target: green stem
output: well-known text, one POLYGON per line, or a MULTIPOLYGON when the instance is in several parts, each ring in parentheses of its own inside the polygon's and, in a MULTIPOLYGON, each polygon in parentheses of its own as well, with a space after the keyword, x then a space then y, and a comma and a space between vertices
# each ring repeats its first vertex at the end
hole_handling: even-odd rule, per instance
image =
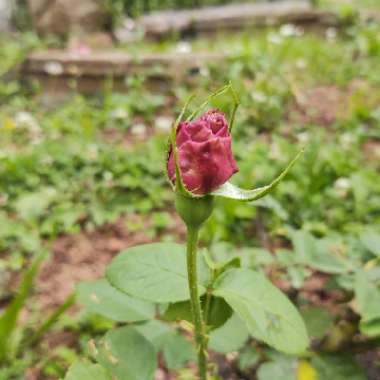
POLYGON ((198 292, 197 271, 197 247, 199 228, 191 227, 188 226, 187 245, 187 260, 188 280, 190 293, 191 305, 195 331, 195 339, 197 348, 198 362, 198 367, 200 380, 207 380, 207 338, 205 332, 205 326, 203 320, 201 306, 198 292))
POLYGON ((42 323, 42 324, 33 335, 28 343, 31 345, 35 345, 56 322, 60 317, 62 315, 75 303, 75 294, 71 294, 66 300, 63 304, 59 306, 57 310, 53 312, 53 314, 47 318, 47 320, 42 323))
POLYGON ((206 326, 209 324, 210 313, 211 305, 212 290, 209 288, 206 293, 206 297, 204 309, 204 322, 206 326))

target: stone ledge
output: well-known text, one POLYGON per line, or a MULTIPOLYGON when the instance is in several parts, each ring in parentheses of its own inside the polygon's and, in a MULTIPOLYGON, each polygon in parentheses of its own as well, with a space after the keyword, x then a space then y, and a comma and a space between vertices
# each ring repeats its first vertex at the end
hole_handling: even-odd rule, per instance
MULTIPOLYGON (((335 26, 339 24, 339 19, 336 14, 314 8, 309 2, 303 1, 283 1, 285 2, 231 4, 220 6, 201 8, 192 10, 168 11, 156 12, 143 16, 136 20, 134 26, 135 30, 143 30, 146 36, 156 38, 161 38, 171 34, 202 33, 208 33, 220 30, 233 30, 242 29, 250 27, 271 26, 285 23, 304 24, 316 24, 324 26, 335 26)), ((117 34, 123 35, 123 31, 119 30, 117 34)), ((125 35, 129 34, 125 29, 125 35)))
POLYGON ((75 82, 75 89, 84 92, 91 92, 101 89, 104 82, 107 78, 114 78, 115 89, 126 90, 125 79, 128 75, 144 74, 153 82, 168 82, 179 80, 184 81, 189 80, 198 73, 204 64, 228 59, 227 54, 194 52, 188 53, 146 54, 138 57, 134 57, 127 53, 111 51, 96 52, 86 55, 81 55, 63 50, 48 50, 30 54, 18 70, 18 75, 27 80, 37 80, 43 87, 45 91, 64 92, 70 90, 70 86, 75 82))

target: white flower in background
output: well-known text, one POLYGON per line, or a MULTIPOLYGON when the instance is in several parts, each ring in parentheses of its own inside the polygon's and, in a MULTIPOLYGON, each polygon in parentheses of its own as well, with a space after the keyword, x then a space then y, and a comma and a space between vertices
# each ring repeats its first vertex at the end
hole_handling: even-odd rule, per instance
POLYGON ((332 41, 336 40, 337 36, 337 29, 333 27, 328 27, 330 28, 327 28, 325 33, 327 40, 332 41))
POLYGON ((226 360, 232 361, 236 360, 238 358, 239 354, 237 351, 232 351, 234 352, 227 353, 226 358, 228 359, 226 360))
POLYGON ((187 54, 191 52, 192 51, 192 47, 190 43, 185 41, 181 41, 177 43, 176 47, 176 51, 183 54, 187 54))
POLYGON ((113 173, 109 171, 105 171, 103 174, 103 179, 108 182, 112 180, 114 177, 113 173))
POLYGON ((144 136, 146 133, 147 128, 146 127, 143 123, 137 123, 131 127, 131 134, 135 136, 144 136))
POLYGON ((114 182, 113 181, 114 177, 113 173, 109 171, 105 171, 103 174, 103 178, 106 183, 107 187, 112 187, 114 182))
POLYGON ((121 120, 127 119, 129 115, 128 111, 124 108, 116 108, 116 109, 112 111, 110 115, 112 119, 121 120))
POLYGON ((337 179, 334 184, 335 187, 341 189, 347 189, 351 188, 351 183, 350 179, 345 177, 340 177, 342 178, 337 179))
POLYGON ((174 121, 172 117, 164 116, 160 116, 156 118, 155 124, 155 128, 158 130, 165 132, 170 131, 170 130, 172 127, 174 121))
POLYGON ((18 128, 26 129, 28 131, 34 134, 38 134, 42 131, 38 123, 32 114, 28 112, 24 111, 21 111, 16 114, 14 119, 17 127, 18 128))
POLYGON ((341 135, 340 139, 340 143, 342 147, 346 149, 351 148, 351 147, 354 142, 354 136, 351 136, 353 135, 349 133, 345 133, 341 135))
POLYGON ((280 147, 278 143, 274 142, 270 145, 269 155, 270 159, 278 160, 283 158, 283 154, 280 147))
POLYGON ((251 94, 252 99, 256 102, 259 103, 265 103, 268 99, 268 97, 263 92, 257 91, 253 91, 251 94))
POLYGON ((303 33, 303 29, 292 24, 286 24, 282 26, 281 25, 279 32, 280 35, 284 37, 293 37, 302 36, 304 32, 303 33))
POLYGON ((64 71, 63 65, 61 63, 54 61, 49 61, 51 62, 47 62, 44 66, 44 70, 47 74, 51 75, 56 76, 62 75, 64 71))
POLYGON ((210 75, 210 71, 208 67, 204 66, 203 65, 200 69, 199 73, 201 73, 199 74, 205 77, 209 77, 210 75))
POLYGON ((302 132, 298 134, 297 133, 297 138, 300 143, 306 143, 310 141, 310 135, 309 133, 305 131, 306 132, 302 132))
POLYGON ((138 28, 135 21, 131 18, 125 18, 120 27, 116 27, 114 30, 114 34, 117 40, 122 43, 134 42, 143 37, 143 31, 138 28))
POLYGON ((24 111, 19 111, 15 116, 14 120, 17 128, 25 131, 29 136, 31 144, 39 144, 42 140, 42 131, 37 121, 31 113, 24 111))
POLYGON ((334 184, 334 188, 337 193, 340 197, 346 197, 348 193, 348 192, 351 188, 351 183, 350 179, 345 177, 341 177, 336 180, 334 184))
POLYGON ((297 68, 302 70, 307 68, 308 64, 306 60, 301 58, 296 61, 296 66, 297 68))
POLYGON ((278 34, 273 32, 270 32, 267 36, 267 41, 270 43, 277 45, 281 44, 283 41, 282 37, 278 34))
POLYGON ((95 144, 91 144, 88 146, 88 150, 89 158, 92 160, 96 160, 98 156, 99 152, 99 147, 95 144))

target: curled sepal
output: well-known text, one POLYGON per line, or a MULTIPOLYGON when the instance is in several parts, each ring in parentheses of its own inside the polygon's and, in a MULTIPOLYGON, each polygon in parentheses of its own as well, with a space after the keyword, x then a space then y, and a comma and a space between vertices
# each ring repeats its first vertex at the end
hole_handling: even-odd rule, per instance
POLYGON ((240 101, 237 93, 233 87, 231 81, 229 84, 225 85, 213 93, 192 113, 190 115, 186 120, 188 122, 194 119, 200 112, 204 111, 211 101, 216 98, 228 92, 229 92, 232 98, 232 109, 229 121, 229 131, 231 132, 232 128, 234 124, 236 112, 240 104, 240 101))
POLYGON ((236 112, 240 104, 240 101, 238 95, 233 87, 231 82, 230 81, 229 88, 233 101, 233 106, 229 122, 229 130, 231 134, 232 129, 234 125, 236 112))
POLYGON ((209 104, 211 100, 221 95, 230 90, 232 84, 228 84, 223 86, 207 97, 207 99, 200 105, 190 114, 186 120, 188 122, 192 120, 200 113, 205 110, 205 109, 209 104))
MULTIPOLYGON (((178 127, 190 103, 193 99, 195 95, 191 95, 188 99, 183 108, 180 114, 174 124, 171 131, 169 142, 169 146, 172 147, 168 149, 170 154, 170 149, 173 149, 175 168, 176 177, 175 184, 175 188, 174 186, 175 191, 185 196, 192 198, 200 198, 201 196, 193 193, 188 190, 187 189, 184 184, 183 181, 180 168, 177 147, 176 138, 178 127)), ((170 183, 170 178, 169 181, 170 183)))
POLYGON ((272 181, 269 185, 258 188, 252 190, 248 190, 242 189, 236 186, 229 182, 227 182, 218 189, 211 194, 213 195, 248 202, 257 200, 263 197, 272 191, 284 178, 300 157, 304 151, 303 148, 276 179, 272 181))

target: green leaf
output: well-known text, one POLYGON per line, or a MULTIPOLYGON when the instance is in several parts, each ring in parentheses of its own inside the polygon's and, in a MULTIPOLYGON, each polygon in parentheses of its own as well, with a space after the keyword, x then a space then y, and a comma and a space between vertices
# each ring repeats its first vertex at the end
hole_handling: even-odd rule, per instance
POLYGON ((146 323, 136 326, 136 329, 148 340, 152 343, 157 353, 161 351, 163 352, 164 358, 168 367, 174 369, 182 367, 188 362, 194 360, 196 356, 193 345, 180 334, 163 322, 157 320, 153 320, 146 323))
POLYGON ((180 301, 182 302, 178 302, 170 304, 166 310, 162 317, 163 320, 168 321, 174 322, 184 320, 188 321, 192 323, 192 318, 191 305, 190 301, 180 301))
POLYGON ((100 343, 99 349, 95 356, 96 360, 112 374, 115 378, 125 380, 153 380, 155 371, 157 364, 156 353, 152 344, 132 326, 127 326, 108 332, 100 343))
MULTIPOLYGON (((218 328, 226 322, 230 318, 232 314, 232 310, 230 306, 226 303, 224 299, 219 297, 211 297, 209 313, 208 318, 208 326, 212 329, 218 328)), ((167 321, 176 321, 185 320, 193 323, 191 310, 191 306, 190 301, 182 301, 170 305, 163 315, 163 319, 167 321)), ((204 306, 205 303, 205 296, 201 296, 201 301, 204 306)))
POLYGON ((240 318, 237 314, 233 314, 231 318, 221 327, 213 331, 210 335, 209 347, 216 352, 225 353, 236 351, 242 348, 249 337, 249 332, 244 322, 240 318))
POLYGON ((302 310, 301 313, 306 325, 309 336, 315 338, 322 338, 333 326, 333 319, 330 313, 326 309, 320 308, 308 308, 302 310))
POLYGON ((232 269, 221 276, 216 282, 214 294, 218 296, 223 297, 245 322, 251 334, 256 338, 265 342, 278 350, 286 353, 295 354, 303 353, 307 348, 309 343, 306 328, 300 315, 292 303, 269 281, 262 274, 246 269, 232 269))
POLYGON ((266 186, 251 190, 245 190, 238 187, 234 185, 229 182, 227 182, 218 189, 212 193, 213 195, 243 201, 254 201, 264 197, 266 195, 273 191, 278 184, 283 180, 293 166, 303 153, 302 149, 277 178, 268 185, 266 186))
POLYGON ((230 319, 233 313, 232 309, 229 305, 223 298, 217 297, 212 296, 210 302, 210 306, 207 324, 212 329, 218 328, 226 323, 226 321, 230 319))
POLYGON ((113 380, 107 371, 107 370, 98 364, 87 363, 78 361, 73 364, 69 369, 65 377, 65 380, 113 380))
MULTIPOLYGON (((142 245, 128 249, 116 257, 111 263, 107 269, 107 278, 111 284, 118 289, 134 297, 153 302, 161 303, 182 301, 190 298, 188 289, 185 248, 181 245, 170 243, 158 243, 152 244, 142 245)), ((208 283, 209 273, 207 266, 201 258, 198 267, 199 289, 199 293, 203 294, 205 290, 204 284, 208 283)))
POLYGON ((46 187, 37 192, 33 193, 27 193, 19 197, 16 202, 15 205, 16 210, 21 217, 25 220, 35 219, 43 215, 49 206, 56 196, 56 192, 54 188, 46 187))
POLYGON ((304 267, 300 266, 288 266, 287 271, 290 281, 292 285, 295 289, 299 289, 302 288, 306 278, 308 277, 309 273, 308 269, 304 267))
POLYGON ((368 229, 360 235, 360 239, 365 248, 373 254, 377 256, 380 256, 380 234, 375 232, 374 230, 368 229))
POLYGON ((281 355, 276 355, 275 360, 262 364, 259 369, 257 375, 259 380, 297 380, 296 375, 297 362, 294 358, 281 355))
POLYGON ((380 335, 380 318, 375 318, 369 321, 361 320, 359 326, 362 333, 370 337, 379 337, 380 335))
POLYGON ((334 251, 334 244, 330 241, 326 239, 317 239, 307 231, 299 230, 292 233, 292 241, 297 262, 307 265, 326 273, 339 274, 346 273, 353 269, 354 269, 353 265, 344 257, 334 251))
POLYGON ((184 338, 185 337, 176 332, 172 332, 166 336, 163 342, 163 352, 164 358, 168 368, 172 369, 176 369, 180 368, 184 366, 190 361, 196 361, 196 354, 195 349, 191 342, 184 338))
POLYGON ((257 365, 257 364, 260 360, 260 354, 258 350, 256 348, 252 347, 247 347, 239 354, 238 366, 241 371, 245 371, 257 365))
POLYGON ((368 279, 368 273, 361 271, 356 272, 355 285, 355 294, 357 302, 358 311, 361 315, 360 328, 363 333, 372 337, 380 336, 380 289, 368 279))
POLYGON ((155 314, 155 305, 132 297, 118 290, 110 285, 107 280, 103 279, 97 281, 85 282, 80 283, 77 287, 77 300, 90 311, 98 314, 118 322, 133 322, 146 320, 154 318, 155 314))
POLYGON ((367 377, 357 363, 354 357, 349 355, 343 355, 336 354, 332 355, 327 355, 317 356, 313 358, 311 362, 313 366, 317 371, 318 375, 318 380, 330 380, 328 379, 337 380, 367 380, 367 377))
POLYGON ((26 301, 33 284, 34 279, 42 262, 46 256, 45 252, 36 257, 29 268, 24 275, 18 290, 18 294, 0 317, 0 362, 10 355, 10 351, 9 344, 13 334, 17 326, 17 321, 20 313, 25 304, 26 301))
POLYGON ((157 352, 161 351, 163 347, 163 343, 166 336, 172 331, 168 324, 165 323, 158 320, 152 320, 145 323, 139 324, 135 326, 136 330, 141 334, 149 341, 151 342, 157 352))
POLYGON ((230 269, 235 268, 240 268, 241 266, 241 258, 239 257, 233 257, 228 260, 217 265, 217 267, 218 273, 222 273, 230 269))

